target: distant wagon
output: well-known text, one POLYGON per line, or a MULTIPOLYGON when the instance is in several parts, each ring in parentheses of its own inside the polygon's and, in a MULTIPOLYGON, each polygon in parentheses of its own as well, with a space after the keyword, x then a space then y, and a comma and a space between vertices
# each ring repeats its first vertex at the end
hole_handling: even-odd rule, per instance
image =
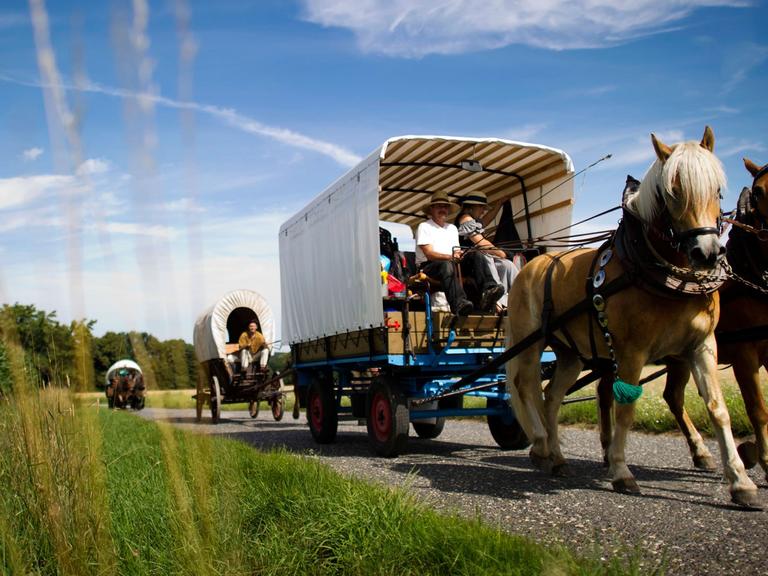
POLYGON ((142 370, 136 362, 128 359, 124 359, 116 362, 107 370, 105 378, 106 382, 105 390, 109 408, 130 408, 136 410, 143 410, 145 403, 145 387, 142 370))
POLYGON ((199 316, 195 323, 193 336, 195 353, 201 365, 201 376, 198 380, 196 395, 197 420, 201 419, 204 406, 209 404, 213 422, 218 424, 223 404, 248 403, 250 415, 255 418, 258 414, 260 402, 265 401, 270 405, 274 420, 281 420, 284 413, 284 399, 282 381, 279 374, 273 372, 268 368, 262 369, 256 357, 248 368, 241 363, 241 351, 238 342, 242 334, 247 332, 249 324, 254 320, 265 341, 265 357, 271 356, 274 339, 274 324, 272 311, 265 299, 254 291, 239 288, 226 294, 199 316))

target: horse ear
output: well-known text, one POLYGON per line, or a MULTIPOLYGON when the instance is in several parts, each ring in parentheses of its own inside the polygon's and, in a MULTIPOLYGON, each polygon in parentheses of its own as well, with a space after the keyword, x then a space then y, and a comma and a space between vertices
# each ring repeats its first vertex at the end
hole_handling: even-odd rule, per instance
POLYGON ((706 126, 704 132, 700 145, 705 148, 711 152, 714 152, 714 143, 715 141, 713 132, 710 126, 706 126))
POLYGON ((666 161, 672 153, 672 149, 658 139, 652 132, 651 137, 655 152, 658 158, 662 163, 666 161))
POLYGON ((760 167, 755 164, 749 159, 745 157, 743 160, 746 168, 754 178, 759 171, 760 171, 760 167))

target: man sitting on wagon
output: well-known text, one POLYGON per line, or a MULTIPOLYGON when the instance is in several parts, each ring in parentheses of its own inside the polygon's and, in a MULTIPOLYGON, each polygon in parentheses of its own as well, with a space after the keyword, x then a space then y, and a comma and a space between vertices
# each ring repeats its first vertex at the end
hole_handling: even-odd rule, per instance
POLYGON ((458 231, 456 226, 447 222, 448 215, 456 209, 456 204, 450 200, 446 194, 438 192, 433 195, 429 203, 423 210, 430 218, 418 226, 416 234, 416 264, 426 274, 439 280, 442 285, 452 312, 461 316, 469 315, 473 310, 474 306, 468 298, 456 274, 454 262, 463 260, 467 270, 473 277, 481 291, 480 307, 482 311, 489 311, 504 292, 504 287, 495 281, 490 271, 488 263, 481 251, 465 251, 460 248, 458 231))
POLYGON ((238 345, 240 349, 241 359, 241 373, 245 373, 258 354, 259 357, 259 367, 262 372, 266 372, 269 354, 269 350, 264 337, 258 328, 258 322, 254 319, 249 322, 247 332, 243 332, 239 338, 238 345))

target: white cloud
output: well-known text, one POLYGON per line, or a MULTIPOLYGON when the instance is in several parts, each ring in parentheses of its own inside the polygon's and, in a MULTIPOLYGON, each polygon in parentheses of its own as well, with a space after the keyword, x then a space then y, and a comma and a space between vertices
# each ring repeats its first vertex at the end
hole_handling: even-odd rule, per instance
POLYGON ((110 164, 105 160, 96 158, 92 158, 86 160, 79 165, 76 170, 76 175, 81 176, 92 175, 106 173, 110 168, 110 164))
POLYGON ((59 192, 75 185, 74 178, 69 176, 53 175, 39 175, 31 176, 4 178, 0 178, 0 210, 20 207, 31 203, 46 194, 50 193, 59 192))
POLYGON ((768 59, 768 46, 751 43, 746 43, 734 47, 730 52, 730 57, 725 60, 724 65, 724 72, 728 75, 729 79, 725 84, 723 89, 724 93, 730 92, 747 79, 749 72, 760 65, 768 59))
MULTIPOLYGON (((205 221, 198 231, 202 243, 198 250, 190 254, 188 245, 177 237, 171 242, 156 241, 157 250, 138 258, 138 252, 144 244, 135 226, 110 224, 111 232, 121 235, 110 252, 100 248, 93 234, 83 237, 85 258, 79 283, 63 262, 42 265, 40 259, 17 258, 2 269, 2 275, 15 280, 4 295, 7 300, 34 304, 40 309, 57 311, 60 319, 66 322, 78 314, 97 321, 95 332, 136 330, 149 332, 161 339, 182 338, 191 343, 194 321, 200 313, 228 291, 240 288, 253 289, 265 298, 273 310, 279 335, 280 321, 280 283, 278 253, 278 228, 289 215, 287 206, 284 212, 261 213, 233 219, 219 218, 205 221), (72 312, 72 298, 68 287, 82 286, 83 311, 72 312), (237 246, 232 246, 231 230, 238 230, 237 246), (159 298, 158 293, 171 294, 173 298, 159 298)), ((159 227, 152 227, 153 232, 163 232, 159 227)))
POLYGON ((548 126, 544 123, 530 123, 524 125, 506 129, 503 133, 503 137, 512 140, 524 142, 530 142, 548 126))
POLYGON ((174 239, 179 235, 179 231, 173 227, 151 224, 146 224, 134 222, 106 222, 100 224, 88 225, 83 228, 87 230, 97 230, 118 235, 141 236, 168 239, 174 239))
POLYGON ((35 147, 24 150, 22 153, 22 158, 26 161, 33 161, 43 154, 44 150, 42 148, 35 147))
POLYGON ((637 37, 665 31, 688 16, 697 8, 717 6, 743 7, 749 5, 749 0, 680 0, 673 2, 658 0, 438 0, 415 2, 411 0, 304 0, 304 16, 306 20, 325 26, 346 28, 353 32, 362 50, 397 56, 418 57, 428 54, 451 54, 498 48, 512 44, 523 44, 553 50, 592 48, 622 44, 637 37))
POLYGON ((753 153, 763 153, 766 151, 766 147, 763 143, 751 141, 729 139, 722 142, 718 142, 719 146, 716 151, 719 157, 726 158, 737 155, 742 155, 746 152, 753 153))
POLYGON ((190 197, 179 198, 179 199, 167 202, 161 205, 157 206, 158 209, 164 211, 178 213, 178 212, 185 213, 202 213, 206 211, 206 208, 190 197))
MULTIPOLYGON (((639 138, 635 138, 627 142, 614 153, 610 168, 616 168, 622 166, 629 166, 647 164, 652 163, 656 157, 651 140, 650 135, 639 138)), ((666 144, 671 145, 685 140, 682 130, 669 130, 656 132, 656 137, 666 144)))
POLYGON ((0 30, 4 29, 8 29, 16 27, 23 26, 27 25, 29 21, 27 16, 23 13, 4 13, 0 14, 0 30))
POLYGON ((0 74, 0 80, 16 84, 41 88, 52 88, 56 90, 68 90, 101 94, 120 98, 136 100, 144 105, 149 103, 169 108, 188 110, 211 116, 228 125, 244 132, 268 138, 289 146, 313 151, 329 157, 344 167, 352 167, 361 160, 360 156, 336 144, 311 137, 287 128, 271 126, 239 113, 233 109, 187 101, 180 101, 147 92, 139 92, 104 86, 95 83, 85 82, 72 85, 59 82, 54 84, 21 81, 15 78, 0 74))

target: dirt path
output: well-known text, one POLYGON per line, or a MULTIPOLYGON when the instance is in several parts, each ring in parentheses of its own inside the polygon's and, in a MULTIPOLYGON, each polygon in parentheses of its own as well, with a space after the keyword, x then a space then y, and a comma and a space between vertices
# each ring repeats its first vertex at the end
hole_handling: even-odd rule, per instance
MULTIPOLYGON (((665 564, 667 575, 717 574, 746 576, 768 573, 768 512, 746 512, 730 506, 728 492, 720 474, 692 470, 684 441, 680 436, 631 434, 627 450, 628 460, 644 493, 637 497, 614 494, 600 458, 597 431, 565 428, 562 442, 575 475, 569 479, 554 479, 532 469, 526 452, 500 452, 482 421, 449 420, 440 439, 427 441, 411 436, 406 454, 392 460, 373 457, 369 451, 365 429, 353 423, 341 424, 336 444, 321 446, 313 442, 303 417, 295 422, 288 413, 282 422, 274 422, 264 410, 254 421, 244 412, 224 412, 222 423, 214 427, 206 416, 201 424, 194 423, 194 410, 147 409, 140 413, 146 418, 165 420, 187 429, 237 438, 262 449, 283 447, 295 453, 318 458, 341 473, 392 486, 401 486, 434 508, 471 517, 479 516, 500 529, 587 552, 595 550, 607 558, 635 548, 639 550, 646 570, 665 564)), ((768 509, 768 486, 761 470, 755 469, 750 474, 759 487, 762 504, 768 509)))

